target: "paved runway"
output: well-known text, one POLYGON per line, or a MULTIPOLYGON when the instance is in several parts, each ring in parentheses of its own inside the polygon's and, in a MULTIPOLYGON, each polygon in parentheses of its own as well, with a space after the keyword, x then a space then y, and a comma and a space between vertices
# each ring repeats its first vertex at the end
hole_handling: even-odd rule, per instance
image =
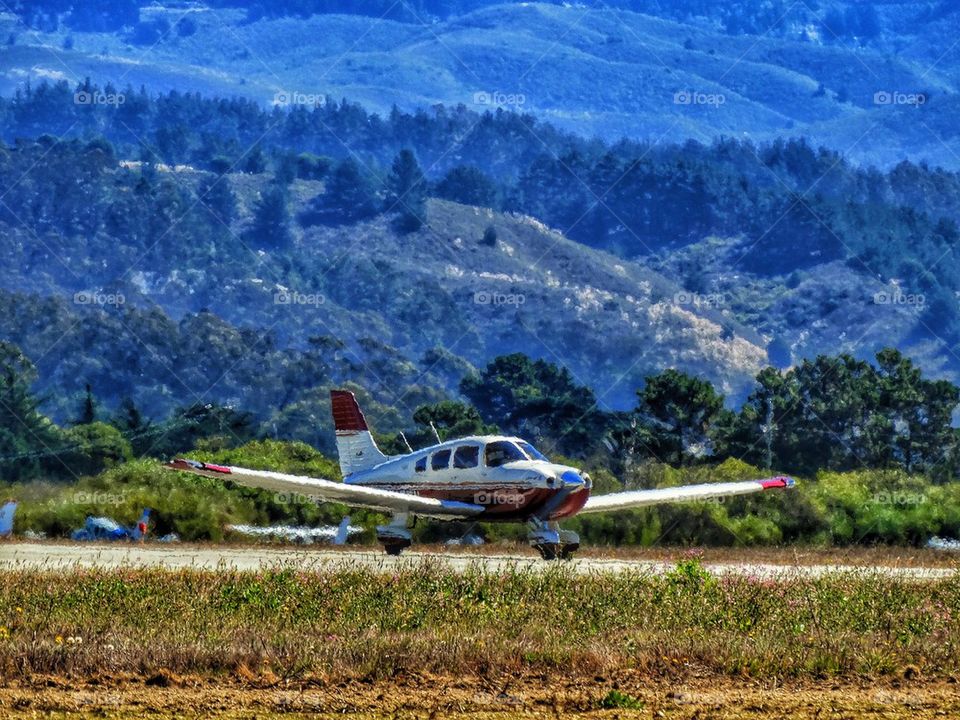
MULTIPOLYGON (((325 570, 363 567, 385 572, 429 562, 461 571, 479 565, 489 571, 520 569, 544 570, 556 565, 531 556, 489 555, 408 551, 400 558, 388 557, 381 552, 357 550, 175 545, 81 544, 10 542, 0 544, 0 570, 22 568, 57 570, 78 567, 149 567, 250 570, 285 567, 307 570, 325 570)), ((803 565, 709 563, 705 565, 717 575, 736 574, 767 579, 789 577, 815 577, 838 572, 874 572, 907 579, 934 579, 952 576, 957 570, 948 568, 803 565)), ((580 558, 561 564, 578 573, 619 572, 661 573, 673 566, 669 563, 647 560, 580 558)))

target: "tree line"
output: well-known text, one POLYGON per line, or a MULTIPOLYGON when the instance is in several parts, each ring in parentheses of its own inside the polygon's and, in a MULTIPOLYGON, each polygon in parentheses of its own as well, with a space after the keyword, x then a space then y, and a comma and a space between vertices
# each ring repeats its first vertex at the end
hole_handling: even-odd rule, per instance
POLYGON ((815 357, 787 370, 768 367, 758 374, 754 391, 738 410, 731 409, 709 381, 671 368, 646 378, 645 386, 637 391, 637 406, 630 412, 604 412, 589 388, 576 384, 565 369, 518 354, 498 357, 479 373, 461 381, 461 391, 475 406, 479 418, 512 433, 542 437, 555 451, 572 456, 607 455, 610 467, 621 472, 632 463, 649 459, 679 467, 737 459, 758 467, 812 476, 821 470, 896 469, 946 480, 956 477, 958 436, 951 419, 960 399, 960 388, 947 381, 926 379, 918 367, 896 349, 880 350, 874 364, 846 355, 815 357))
MULTIPOLYGON (((767 367, 757 376, 755 389, 740 409, 730 409, 709 381, 670 368, 649 377, 637 393, 637 406, 628 412, 603 410, 591 389, 577 383, 565 368, 518 353, 495 358, 481 370, 468 373, 459 381, 460 396, 420 404, 410 416, 397 406, 390 408, 407 432, 380 432, 385 451, 395 453, 434 444, 436 431, 441 439, 499 432, 527 437, 548 452, 603 466, 617 477, 628 478, 632 467, 650 461, 683 468, 735 459, 758 467, 812 477, 818 472, 895 468, 940 482, 956 479, 960 436, 950 420, 960 401, 960 388, 946 381, 931 380, 895 349, 884 349, 872 364, 846 355, 816 357, 786 371, 767 367)), ((141 456, 166 457, 200 447, 235 447, 257 437, 270 437, 270 423, 242 408, 200 403, 188 404, 161 421, 148 419, 129 398, 111 412, 101 410, 89 384, 78 402, 75 416, 60 428, 43 415, 31 387, 37 378, 33 365, 14 344, 0 342, 0 471, 7 480, 46 476, 75 479, 141 456)), ((321 432, 332 434, 329 417, 315 419, 321 432)), ((383 404, 372 405, 382 418, 383 404)))

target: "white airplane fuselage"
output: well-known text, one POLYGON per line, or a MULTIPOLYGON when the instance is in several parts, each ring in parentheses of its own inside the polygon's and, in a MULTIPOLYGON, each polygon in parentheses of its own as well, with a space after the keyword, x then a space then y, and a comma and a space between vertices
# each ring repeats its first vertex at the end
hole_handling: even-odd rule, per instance
POLYGON ((486 521, 513 521, 533 519, 552 521, 572 516, 582 509, 590 496, 591 481, 588 475, 573 467, 550 462, 520 438, 504 436, 473 436, 446 442, 404 455, 390 458, 368 469, 355 472, 345 477, 344 483, 414 494, 419 496, 483 506, 484 511, 474 519, 486 521))

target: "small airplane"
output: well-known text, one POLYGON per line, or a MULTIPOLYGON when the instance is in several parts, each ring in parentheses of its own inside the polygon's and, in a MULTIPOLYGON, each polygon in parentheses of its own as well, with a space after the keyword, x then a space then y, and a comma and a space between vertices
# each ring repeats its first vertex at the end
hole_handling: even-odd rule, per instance
POLYGON ((138 542, 144 540, 147 534, 151 509, 145 507, 139 520, 134 526, 126 527, 121 525, 111 518, 88 516, 83 526, 71 532, 71 539, 78 541, 111 541, 128 540, 138 542))
POLYGON ((302 496, 318 502, 333 502, 390 513, 392 521, 376 528, 377 538, 388 555, 398 555, 411 544, 410 519, 419 517, 443 520, 471 520, 489 522, 526 522, 529 542, 545 560, 568 559, 581 545, 577 533, 559 528, 559 521, 579 514, 605 512, 669 503, 704 500, 794 487, 793 479, 783 476, 753 481, 714 483, 622 492, 591 496, 591 476, 573 467, 552 462, 531 444, 518 437, 493 435, 464 437, 398 456, 385 456, 377 446, 352 391, 331 390, 331 405, 343 482, 207 463, 181 458, 168 463, 168 468, 231 480, 242 485, 302 496))

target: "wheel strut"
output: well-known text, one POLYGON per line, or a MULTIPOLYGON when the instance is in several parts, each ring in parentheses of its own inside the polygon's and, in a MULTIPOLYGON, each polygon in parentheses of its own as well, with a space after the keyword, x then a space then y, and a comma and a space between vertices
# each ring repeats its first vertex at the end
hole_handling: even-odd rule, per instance
POLYGON ((382 544, 387 555, 394 556, 399 556, 404 549, 412 545, 412 536, 407 527, 409 516, 405 513, 397 513, 392 519, 390 524, 376 527, 377 540, 382 544))
POLYGON ((530 529, 528 533, 528 540, 530 544, 545 560, 570 559, 579 546, 580 542, 577 534, 567 530, 561 530, 556 522, 549 522, 535 518, 528 521, 530 529))

